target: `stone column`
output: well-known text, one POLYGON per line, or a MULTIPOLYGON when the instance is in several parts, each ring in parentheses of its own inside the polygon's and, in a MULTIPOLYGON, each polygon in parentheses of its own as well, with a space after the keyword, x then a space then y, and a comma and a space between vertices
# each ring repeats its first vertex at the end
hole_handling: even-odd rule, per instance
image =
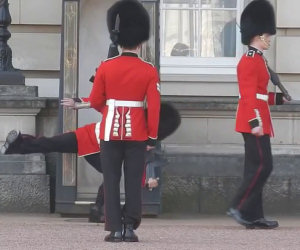
MULTIPOLYGON (((37 87, 33 86, 25 86, 25 79, 20 70, 15 69, 12 64, 12 51, 7 42, 11 36, 8 27, 11 23, 8 0, 0 0, 0 144, 4 143, 7 133, 12 129, 20 130, 24 133, 32 134, 36 134, 36 116, 46 104, 46 100, 38 97, 37 87)), ((49 191, 49 177, 46 173, 46 169, 45 160, 43 155, 0 155, 0 179, 2 180, 0 186, 0 212, 50 212, 49 191)))

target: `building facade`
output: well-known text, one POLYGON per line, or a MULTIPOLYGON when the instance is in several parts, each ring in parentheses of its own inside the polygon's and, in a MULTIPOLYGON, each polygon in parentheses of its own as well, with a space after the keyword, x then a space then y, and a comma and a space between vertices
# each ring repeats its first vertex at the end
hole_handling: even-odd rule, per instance
MULTIPOLYGON (((236 64, 245 50, 240 41, 239 18, 244 6, 251 0, 160 0, 159 5, 159 39, 161 90, 162 98, 171 101, 179 109, 182 116, 182 123, 177 132, 165 141, 163 145, 171 164, 166 169, 167 175, 177 178, 166 177, 168 185, 180 189, 175 183, 181 176, 186 184, 191 176, 197 176, 197 180, 191 181, 187 188, 192 200, 199 192, 199 185, 203 190, 203 180, 199 176, 229 176, 241 174, 235 168, 217 167, 228 163, 223 156, 233 156, 243 153, 242 137, 234 131, 236 106, 238 95, 238 89, 236 75, 236 64), (220 163, 213 163, 216 154, 220 163)), ((77 74, 78 96, 88 96, 92 86, 88 80, 102 60, 106 58, 110 41, 106 25, 106 11, 114 0, 80 0, 76 1, 48 0, 9 0, 12 24, 9 28, 12 34, 9 43, 13 51, 13 66, 21 69, 26 78, 26 85, 38 86, 39 97, 54 98, 59 97, 59 85, 62 75, 61 52, 65 51, 61 46, 62 35, 65 25, 61 20, 78 17, 78 33, 67 38, 76 43, 77 65, 75 69, 77 74), (64 4, 74 2, 77 9, 71 9, 65 17, 64 4)), ((273 39, 271 49, 265 53, 270 66, 276 71, 294 99, 300 99, 300 51, 297 47, 300 41, 300 18, 297 11, 300 7, 300 2, 296 0, 271 0, 276 12, 277 34, 273 39)), ((276 137, 272 139, 274 153, 281 155, 300 155, 300 125, 298 105, 287 105, 272 109, 276 137)), ((76 182, 78 199, 94 197, 100 177, 79 158, 76 171, 78 177, 76 182)), ((84 110, 78 112, 78 126, 101 119, 97 112, 84 110)), ((38 132, 50 136, 58 130, 43 125, 38 132)), ((173 193, 165 187, 165 200, 171 202, 173 193)), ((37 133, 21 125, 18 129, 26 133, 37 133)), ((193 211, 199 209, 200 204, 196 202, 193 211)), ((270 84, 270 89, 276 89, 270 84)))

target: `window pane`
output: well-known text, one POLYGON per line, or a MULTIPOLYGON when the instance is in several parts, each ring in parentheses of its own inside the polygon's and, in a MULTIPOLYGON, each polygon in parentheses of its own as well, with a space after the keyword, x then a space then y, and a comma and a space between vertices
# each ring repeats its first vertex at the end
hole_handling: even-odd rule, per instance
POLYGON ((196 5, 200 4, 200 7, 203 8, 236 8, 237 6, 237 0, 163 0, 162 2, 165 4, 175 4, 192 5, 190 4, 196 5))
POLYGON ((237 0, 201 0, 201 7, 204 8, 236 8, 237 6, 237 0))
POLYGON ((185 3, 181 1, 180 3, 171 3, 165 4, 165 8, 170 9, 170 10, 173 9, 180 9, 178 10, 186 9, 190 9, 197 8, 197 9, 199 8, 197 3, 185 3))
POLYGON ((200 0, 163 0, 162 2, 165 4, 186 4, 184 5, 193 4, 198 4, 200 0))
POLYGON ((199 30, 198 19, 198 10, 166 10, 164 13, 165 22, 163 34, 163 38, 164 42, 163 47, 162 56, 197 56, 197 45, 199 30))
POLYGON ((180 56, 203 57, 236 57, 236 11, 210 10, 203 10, 199 12, 196 8, 193 10, 166 10, 163 12, 164 18, 164 25, 162 34, 164 43, 162 50, 162 56, 180 56))
POLYGON ((202 57, 236 57, 236 11, 213 11, 207 10, 205 11, 201 11, 201 21, 200 19, 201 27, 201 40, 199 41, 200 55, 202 57))

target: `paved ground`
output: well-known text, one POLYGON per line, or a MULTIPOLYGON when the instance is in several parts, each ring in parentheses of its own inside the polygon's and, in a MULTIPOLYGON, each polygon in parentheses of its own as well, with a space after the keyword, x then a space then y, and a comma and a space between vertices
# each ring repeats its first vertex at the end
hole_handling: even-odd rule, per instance
POLYGON ((279 216, 275 217, 279 220, 280 228, 273 230, 246 230, 227 217, 192 216, 187 217, 170 215, 165 215, 158 218, 144 218, 141 226, 137 232, 140 239, 140 243, 106 243, 102 241, 106 233, 103 229, 103 224, 92 224, 88 223, 86 218, 63 218, 58 215, 22 214, 0 214, 0 250, 35 250, 54 249, 58 250, 62 249, 79 250, 84 249, 88 250, 99 249, 103 250, 110 249, 133 249, 144 250, 153 249, 157 250, 168 249, 183 250, 188 249, 192 250, 196 249, 223 250, 242 250, 246 249, 265 250, 300 250, 300 216, 287 217, 279 216))

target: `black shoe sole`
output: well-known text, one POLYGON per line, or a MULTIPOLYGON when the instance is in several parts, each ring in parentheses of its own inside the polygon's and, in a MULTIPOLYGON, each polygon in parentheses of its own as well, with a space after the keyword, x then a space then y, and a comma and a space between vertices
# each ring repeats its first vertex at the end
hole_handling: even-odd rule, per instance
POLYGON ((248 225, 244 227, 246 227, 246 229, 251 229, 249 230, 254 229, 259 229, 268 230, 277 228, 279 225, 270 227, 264 226, 258 226, 252 225, 248 225))
POLYGON ((105 242, 109 242, 116 243, 122 242, 122 239, 104 239, 105 242))
POLYGON ((126 242, 139 242, 139 240, 134 238, 124 238, 123 241, 126 242))

